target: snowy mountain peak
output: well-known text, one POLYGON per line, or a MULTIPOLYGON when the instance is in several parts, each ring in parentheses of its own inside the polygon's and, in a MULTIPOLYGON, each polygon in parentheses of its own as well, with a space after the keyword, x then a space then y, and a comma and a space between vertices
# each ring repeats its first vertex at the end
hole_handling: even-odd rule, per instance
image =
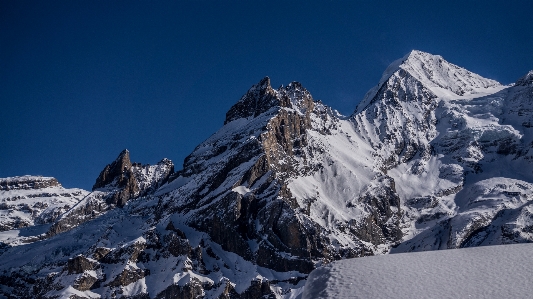
POLYGON ((519 79, 515 84, 517 86, 529 86, 533 85, 533 70, 531 70, 524 76, 519 79))
POLYGON ((476 97, 496 92, 505 87, 495 80, 485 78, 449 62, 445 60, 439 55, 435 55, 417 50, 413 50, 401 59, 395 61, 388 66, 381 78, 378 85, 370 90, 358 106, 356 112, 360 112, 366 108, 370 103, 374 101, 380 90, 392 90, 400 88, 408 90, 424 88, 435 96, 441 98, 456 99, 461 97, 466 98, 476 97))
MULTIPOLYGON (((413 50, 400 59, 396 60, 389 65, 384 72, 378 84, 379 87, 384 83, 395 73, 401 69, 412 69, 414 66, 422 64, 426 66, 426 68, 430 68, 435 65, 434 61, 441 62, 445 60, 439 55, 435 55, 417 50, 413 50)), ((416 77, 416 73, 411 75, 416 77)))
POLYGON ((255 117, 267 111, 278 104, 277 102, 276 93, 271 86, 269 77, 264 77, 259 83, 252 86, 245 95, 243 95, 239 101, 234 105, 230 109, 226 114, 226 118, 224 124, 226 124, 241 118, 255 117))
POLYGON ((399 67, 406 71, 420 81, 427 87, 431 89, 437 88, 441 88, 460 96, 482 92, 485 89, 502 85, 494 80, 484 78, 465 69, 444 60, 442 56, 436 55, 414 50, 409 54, 407 58, 399 67))
POLYGON ((443 60, 442 56, 440 55, 434 55, 429 53, 414 49, 406 55, 403 58, 404 61, 408 61, 419 60, 423 61, 426 60, 438 59, 443 60))
POLYGON ((264 89, 271 88, 270 78, 267 76, 265 76, 258 84, 253 86, 252 88, 257 88, 264 89))
POLYGON ((304 114, 310 109, 312 110, 313 104, 313 100, 311 95, 307 89, 303 87, 301 83, 294 81, 287 86, 278 88, 278 92, 283 99, 284 95, 290 99, 290 104, 282 100, 280 104, 285 107, 292 108, 304 114))

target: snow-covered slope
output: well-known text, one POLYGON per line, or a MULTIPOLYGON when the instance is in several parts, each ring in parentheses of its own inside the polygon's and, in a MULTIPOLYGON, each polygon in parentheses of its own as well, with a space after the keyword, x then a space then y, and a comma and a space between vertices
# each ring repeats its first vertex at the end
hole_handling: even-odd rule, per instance
POLYGON ((517 298, 531 298, 533 283, 531 279, 533 264, 533 244, 514 244, 516 245, 495 246, 404 254, 398 254, 337 261, 313 271, 309 276, 302 299, 321 298, 410 298, 414 299, 419 298, 475 298, 482 299, 517 298))
POLYGON ((23 243, 29 243, 37 239, 45 233, 52 223, 62 214, 67 211, 75 205, 89 193, 81 189, 65 189, 61 185, 55 178, 35 176, 24 176, 0 179, 0 242, 12 245, 19 245, 23 243))
MULTIPOLYGON (((434 107, 427 112, 427 127, 417 127, 410 131, 411 124, 424 122, 409 116, 416 113, 404 113, 413 109, 412 105, 408 109, 403 102, 402 107, 385 116, 385 118, 397 118, 385 127, 385 132, 392 132, 394 126, 404 128, 400 133, 390 133, 383 144, 381 157, 387 161, 388 175, 394 179, 398 194, 404 204, 404 237, 401 243, 393 252, 426 250, 474 246, 484 244, 500 244, 533 241, 530 231, 531 219, 530 208, 533 177, 530 154, 532 135, 528 124, 531 114, 533 88, 531 84, 517 84, 507 87, 490 85, 490 80, 484 83, 478 79, 476 86, 488 86, 485 90, 477 88, 471 94, 465 93, 454 95, 442 91, 442 83, 437 87, 425 85, 434 96, 434 107), (432 133, 421 138, 416 132, 432 133), (397 117, 399 111, 406 117, 405 121, 397 117), (409 145, 401 149, 401 143, 409 145), (405 158, 405 152, 411 153, 405 158)), ((523 78, 518 82, 528 82, 523 78)), ((364 111, 355 118, 360 118, 364 111)))
POLYGON ((368 93, 353 115, 345 117, 317 100, 298 82, 273 90, 268 76, 252 87, 226 114, 224 125, 196 148, 184 161, 183 168, 175 172, 171 161, 165 159, 153 166, 131 163, 127 149, 101 172, 90 194, 55 220, 41 242, 16 247, 3 246, 0 262, 0 284, 18 296, 64 297, 194 298, 200 296, 207 298, 295 298, 301 295, 306 276, 317 266, 340 259, 398 252, 416 251, 533 241, 531 150, 532 143, 533 89, 531 72, 510 86, 504 86, 447 62, 441 57, 414 50, 387 68, 379 84, 368 93))

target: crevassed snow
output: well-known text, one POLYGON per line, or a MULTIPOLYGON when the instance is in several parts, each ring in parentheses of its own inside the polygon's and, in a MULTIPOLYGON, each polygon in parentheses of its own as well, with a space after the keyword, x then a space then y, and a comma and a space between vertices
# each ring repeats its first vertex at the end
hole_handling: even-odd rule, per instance
POLYGON ((458 249, 368 257, 336 261, 327 266, 318 268, 310 274, 301 299, 322 298, 371 298, 375 299, 386 298, 431 298, 435 299, 454 298, 478 298, 482 299, 497 298, 531 298, 533 294, 533 258, 533 244, 517 244, 513 245, 490 246, 462 249, 458 249))

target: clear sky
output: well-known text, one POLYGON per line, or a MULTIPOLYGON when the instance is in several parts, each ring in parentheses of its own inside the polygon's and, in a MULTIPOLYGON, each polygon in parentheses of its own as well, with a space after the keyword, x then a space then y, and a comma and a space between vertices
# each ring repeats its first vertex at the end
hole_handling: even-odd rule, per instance
POLYGON ((447 60, 481 75, 507 84, 513 82, 533 68, 533 1, 221 1, 0 1, 0 177, 30 174, 56 177, 66 187, 91 188, 101 170, 125 148, 129 149, 132 161, 153 164, 165 157, 171 159, 179 170, 184 158, 200 143, 222 126, 226 112, 250 87, 265 76, 270 76, 274 88, 298 80, 318 99, 345 114, 350 114, 367 91, 376 84, 388 64, 414 49, 441 55, 447 60))

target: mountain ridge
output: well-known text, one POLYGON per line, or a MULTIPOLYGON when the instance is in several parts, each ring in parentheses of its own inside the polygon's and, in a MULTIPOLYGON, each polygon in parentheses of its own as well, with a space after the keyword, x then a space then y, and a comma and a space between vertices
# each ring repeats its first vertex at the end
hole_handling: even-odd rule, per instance
POLYGON ((354 113, 347 118, 317 100, 297 81, 273 90, 267 76, 255 84, 228 110, 223 126, 193 150, 177 172, 170 160, 164 159, 154 166, 131 163, 127 149, 103 169, 92 190, 50 224, 47 233, 39 234, 32 244, 22 245, 20 237, 2 236, 0 284, 15 291, 8 296, 51 298, 123 297, 128 298, 243 298, 296 298, 301 295, 307 274, 317 266, 340 259, 379 254, 525 242, 532 242, 533 212, 533 174, 524 167, 533 161, 531 125, 533 114, 533 89, 530 72, 512 86, 503 86, 445 61, 442 57, 418 51, 413 51, 387 68, 378 85, 369 91, 354 113), (7 257, 29 255, 30 259, 12 260, 7 257))

